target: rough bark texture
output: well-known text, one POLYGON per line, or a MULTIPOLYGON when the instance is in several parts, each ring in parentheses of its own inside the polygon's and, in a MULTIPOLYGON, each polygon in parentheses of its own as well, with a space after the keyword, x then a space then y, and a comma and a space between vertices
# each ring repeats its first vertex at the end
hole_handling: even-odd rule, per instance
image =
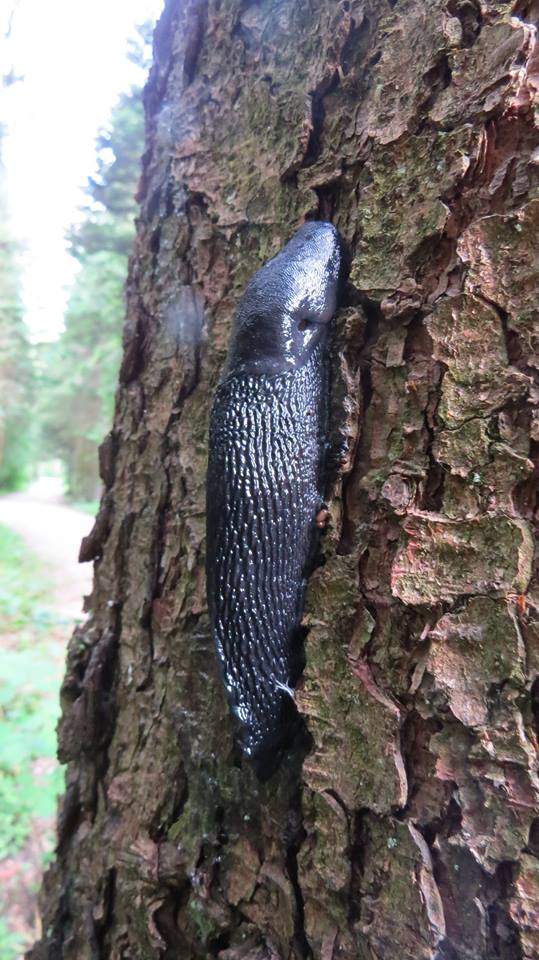
POLYGON ((129 279, 125 349, 114 429, 102 449, 101 470, 106 489, 96 529, 83 548, 97 563, 90 618, 71 641, 64 690, 59 754, 69 765, 59 828, 59 854, 45 881, 43 938, 31 953, 33 960, 154 960, 158 958, 428 960, 530 959, 539 957, 539 784, 536 753, 539 710, 539 595, 533 569, 539 428, 537 332, 539 197, 539 57, 535 32, 538 4, 467 0, 173 0, 157 28, 156 61, 146 93, 148 123, 137 242, 129 279), (350 247, 349 301, 339 316, 333 375, 333 431, 346 437, 350 448, 331 500, 331 521, 307 598, 306 671, 297 698, 314 742, 307 758, 292 752, 272 780, 262 785, 236 752, 208 629, 204 576, 204 509, 208 411, 224 356, 233 311, 248 279, 306 217, 334 220, 350 247))

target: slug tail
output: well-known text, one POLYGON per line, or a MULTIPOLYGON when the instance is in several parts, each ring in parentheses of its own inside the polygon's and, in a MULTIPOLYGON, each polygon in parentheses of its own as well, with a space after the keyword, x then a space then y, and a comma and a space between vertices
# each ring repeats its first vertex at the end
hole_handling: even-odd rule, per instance
POLYGON ((250 719, 250 723, 241 726, 239 738, 242 751, 261 781, 269 779, 277 769, 285 752, 289 749, 303 726, 292 696, 283 690, 276 689, 276 697, 263 712, 259 709, 250 719))

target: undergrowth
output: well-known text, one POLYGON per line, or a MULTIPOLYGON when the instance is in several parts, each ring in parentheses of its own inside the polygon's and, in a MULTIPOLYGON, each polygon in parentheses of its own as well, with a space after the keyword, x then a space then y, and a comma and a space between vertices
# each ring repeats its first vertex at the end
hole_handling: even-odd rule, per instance
MULTIPOLYGON (((24 859, 24 848, 33 834, 39 834, 41 849, 52 845, 41 842, 43 830, 52 836, 57 797, 63 786, 63 773, 56 761, 56 725, 59 714, 59 690, 65 653, 65 629, 47 608, 48 582, 37 561, 28 553, 21 538, 5 527, 0 527, 0 862, 18 855, 24 859)), ((0 928, 0 960, 9 960, 18 955, 18 936, 2 924, 0 928)))

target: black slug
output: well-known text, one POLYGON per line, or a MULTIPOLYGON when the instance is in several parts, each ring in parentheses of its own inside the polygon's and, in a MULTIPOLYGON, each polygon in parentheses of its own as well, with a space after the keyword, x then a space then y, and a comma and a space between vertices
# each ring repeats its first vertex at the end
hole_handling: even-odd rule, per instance
POLYGON ((300 228, 283 250, 268 262, 253 276, 237 308, 226 364, 216 392, 211 416, 207 486, 207 583, 211 627, 231 708, 238 721, 242 750, 260 772, 278 751, 296 715, 292 691, 301 668, 301 645, 297 634, 303 607, 305 580, 316 544, 318 514, 323 505, 328 389, 328 326, 336 308, 341 268, 341 249, 338 231, 328 222, 309 222, 300 228))

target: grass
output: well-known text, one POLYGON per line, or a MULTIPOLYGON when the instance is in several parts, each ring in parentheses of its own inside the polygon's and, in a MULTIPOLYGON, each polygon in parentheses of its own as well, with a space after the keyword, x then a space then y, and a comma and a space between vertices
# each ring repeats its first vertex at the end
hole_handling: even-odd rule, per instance
POLYGON ((47 610, 47 597, 49 586, 46 577, 35 560, 27 551, 22 538, 4 526, 0 525, 0 629, 3 634, 21 630, 33 636, 35 629, 50 622, 51 617, 47 610))
POLYGON ((13 960, 13 958, 20 956, 25 947, 25 938, 21 934, 11 932, 2 918, 0 918, 0 960, 13 960))
POLYGON ((62 663, 58 642, 54 637, 54 650, 50 648, 51 635, 57 622, 46 607, 48 583, 34 560, 27 552, 21 538, 0 525, 0 633, 3 648, 0 660, 0 859, 13 855, 21 848, 31 831, 33 817, 48 818, 54 814, 57 796, 62 786, 62 773, 55 764, 43 764, 42 760, 54 760, 56 751, 55 729, 59 713, 58 693, 62 663))
MULTIPOLYGON (((51 831, 58 795, 63 786, 63 773, 56 762, 56 725, 59 714, 58 692, 62 674, 65 651, 66 627, 61 625, 47 607, 48 584, 39 564, 27 551, 21 537, 0 525, 0 643, 2 650, 0 658, 0 860, 19 856, 24 860, 24 848, 33 833, 51 831)), ((0 960, 11 960, 19 955, 19 936, 2 923, 0 927, 0 960)))

